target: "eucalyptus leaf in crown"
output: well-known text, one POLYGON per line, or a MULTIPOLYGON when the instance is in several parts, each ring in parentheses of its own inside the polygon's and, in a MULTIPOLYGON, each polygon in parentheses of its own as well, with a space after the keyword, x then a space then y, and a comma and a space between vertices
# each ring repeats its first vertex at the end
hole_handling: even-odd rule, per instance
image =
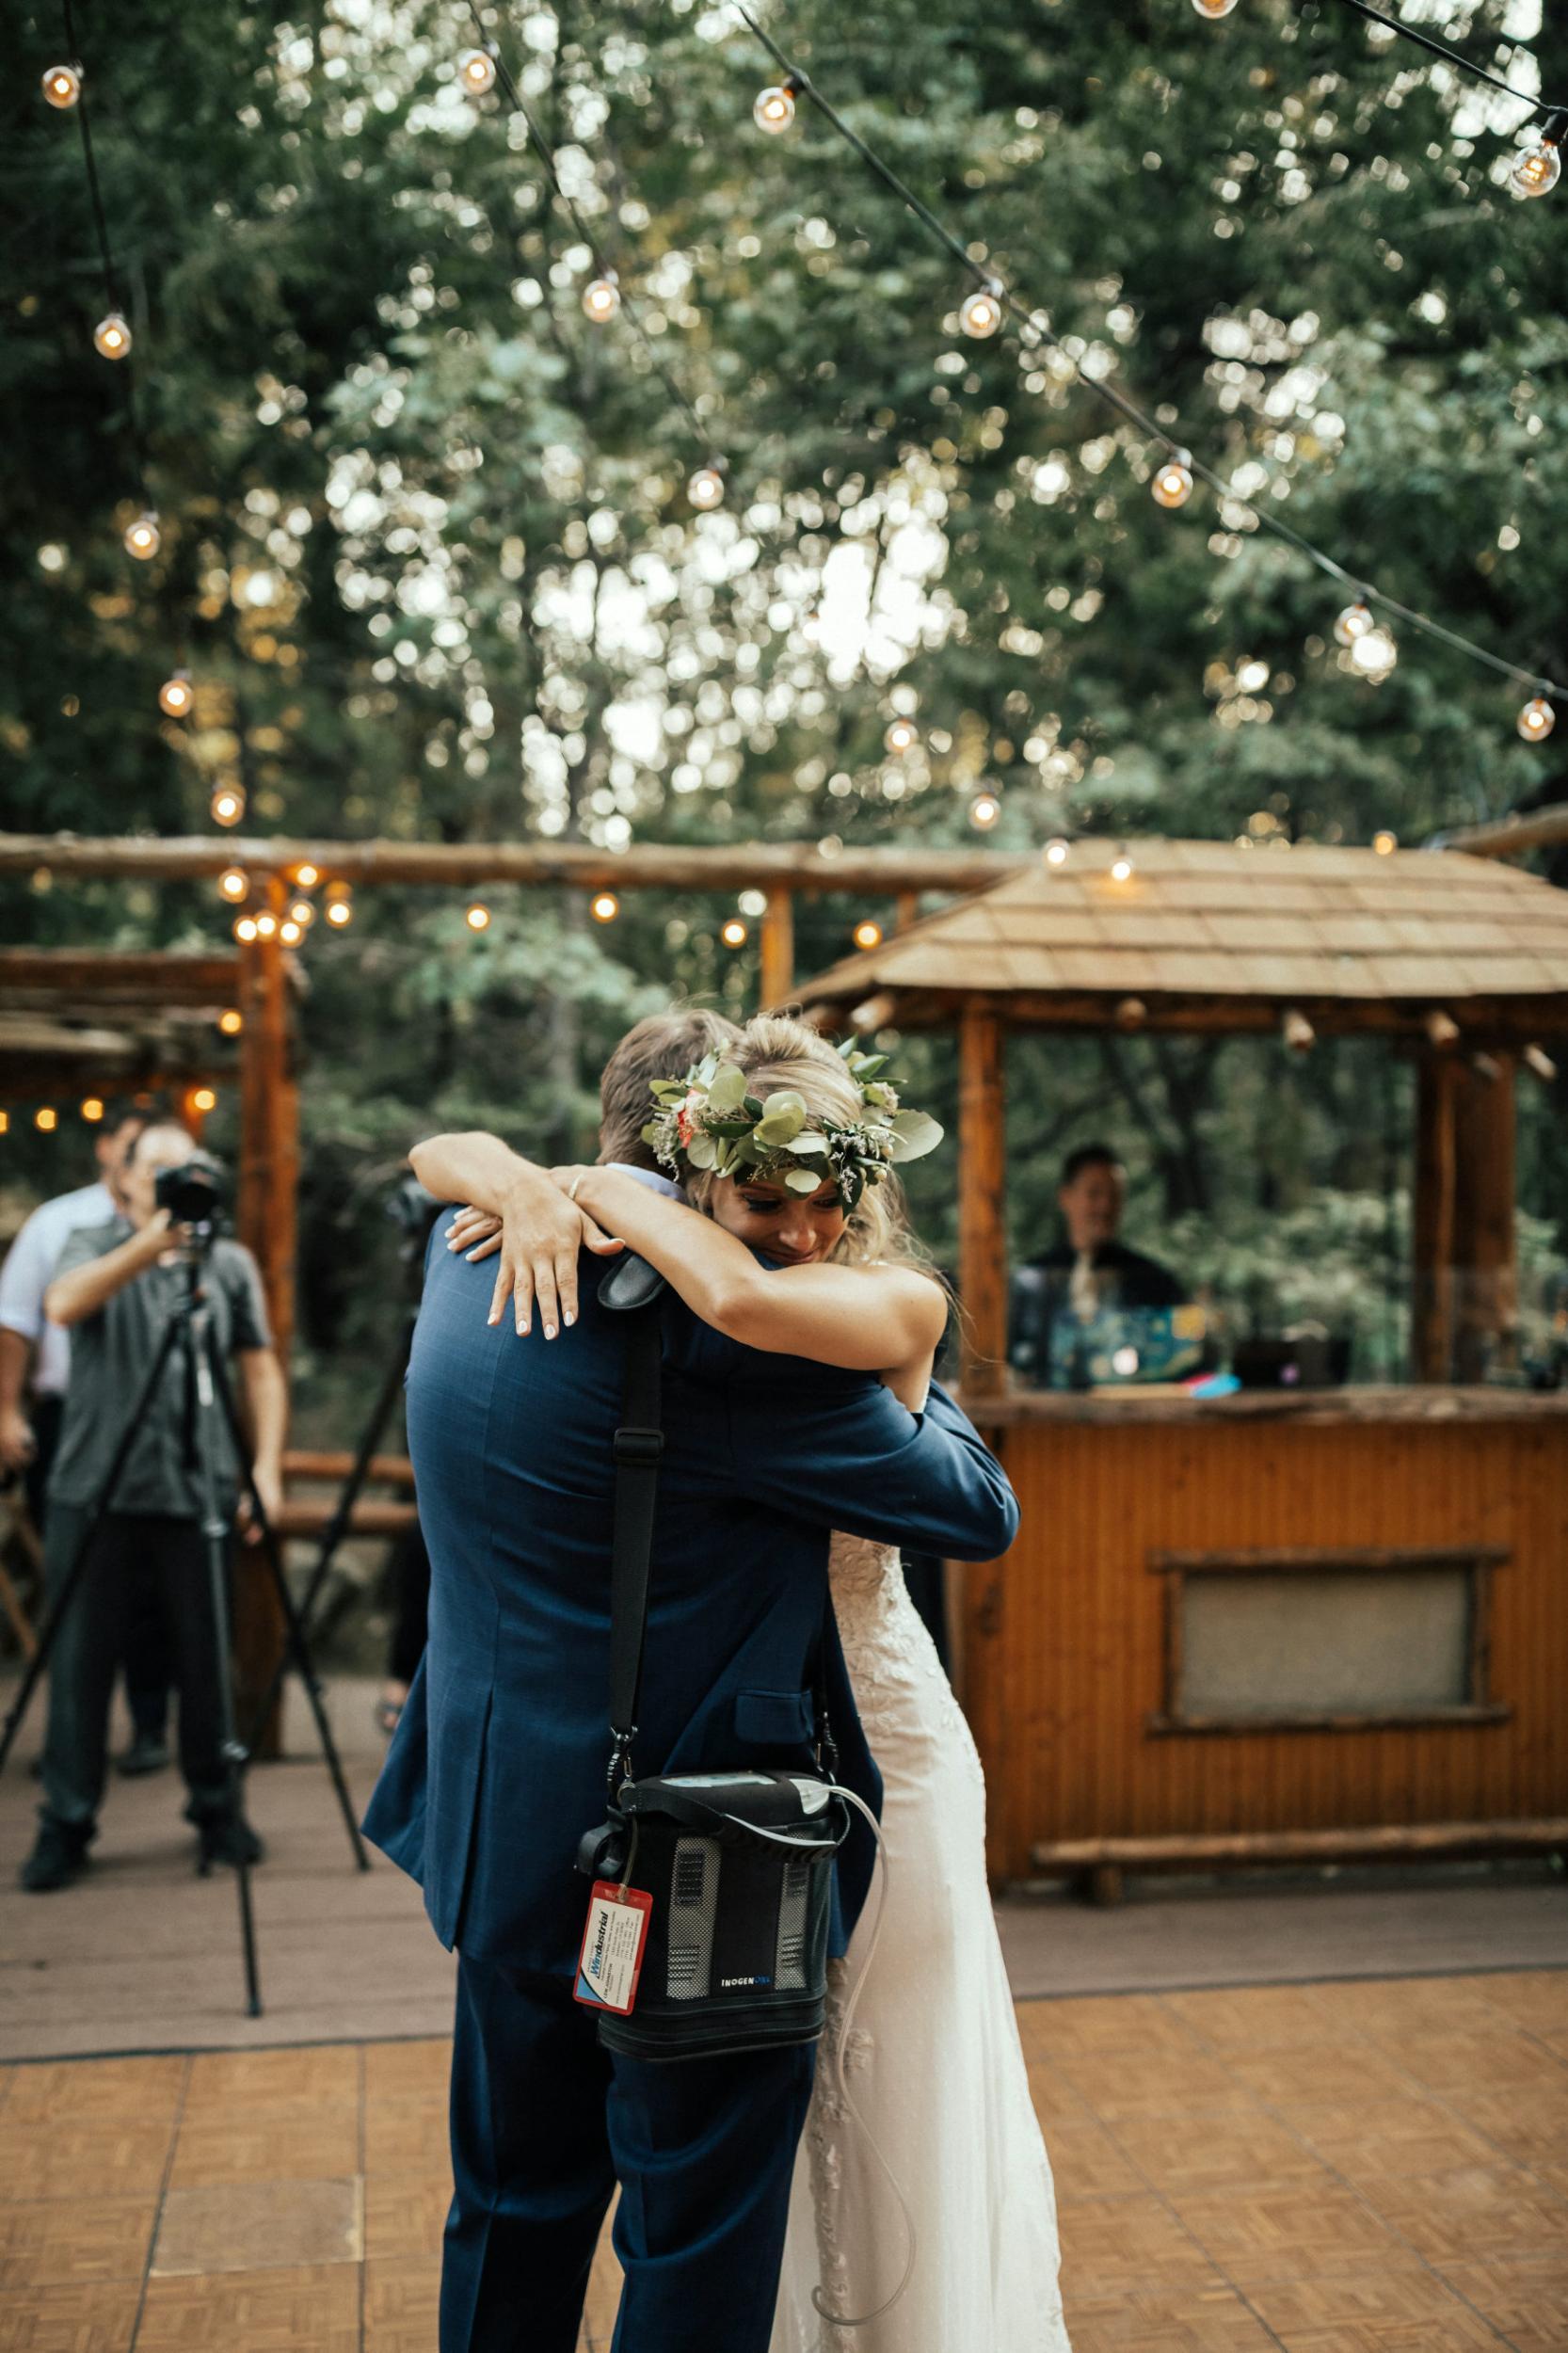
POLYGON ((727 1177, 778 1178, 792 1191, 810 1194, 826 1179, 836 1179, 846 1213, 852 1212, 868 1186, 880 1182, 889 1167, 922 1157, 940 1144, 944 1132, 938 1121, 923 1112, 902 1109, 895 1087, 880 1076, 888 1057, 861 1053, 853 1036, 839 1050, 864 1106, 864 1117, 851 1124, 812 1117, 804 1097, 794 1089, 778 1089, 760 1099, 750 1093, 745 1073, 714 1050, 679 1081, 654 1081, 651 1091, 659 1109, 641 1133, 661 1164, 681 1178, 697 1170, 727 1177))

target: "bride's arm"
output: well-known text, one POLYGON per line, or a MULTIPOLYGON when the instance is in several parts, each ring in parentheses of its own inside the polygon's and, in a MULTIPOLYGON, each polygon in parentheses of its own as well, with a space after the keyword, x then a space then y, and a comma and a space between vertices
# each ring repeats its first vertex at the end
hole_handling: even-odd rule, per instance
POLYGON ((412 1147, 408 1159, 420 1182, 440 1199, 467 1204, 505 1221, 514 1247, 504 1253, 488 1321, 499 1323, 508 1294, 512 1297, 518 1332, 527 1332, 536 1299, 546 1338, 575 1322, 578 1307, 578 1261, 583 1246, 606 1256, 622 1248, 539 1167, 519 1155, 491 1133, 473 1131, 438 1135, 412 1147))
POLYGON ((554 1171, 558 1182, 576 1185, 575 1198, 600 1225, 617 1235, 659 1271, 696 1315, 722 1333, 756 1350, 799 1356, 848 1369, 883 1372, 915 1369, 921 1389, 946 1321, 947 1301, 938 1284, 915 1268, 897 1265, 844 1266, 826 1262, 765 1272, 744 1242, 707 1218, 615 1168, 596 1167, 554 1171))

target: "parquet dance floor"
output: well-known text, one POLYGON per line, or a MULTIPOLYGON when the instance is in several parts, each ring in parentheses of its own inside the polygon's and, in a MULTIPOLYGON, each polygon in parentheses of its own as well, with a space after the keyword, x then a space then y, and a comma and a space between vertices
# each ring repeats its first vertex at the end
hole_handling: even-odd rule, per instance
MULTIPOLYGON (((1061 2197, 1067 2313, 1078 2353, 1462 2353, 1501 2346, 1544 2353, 1568 2348, 1568 1970, 1023 2002, 1018 2017, 1061 2197)), ((437 2039, 14 2065, 0 2071, 0 2353, 432 2353, 440 2228, 447 2198, 444 2112, 447 2044, 437 2039)), ((606 2353, 616 2301, 612 2263, 602 2249, 584 2330, 584 2353, 606 2353)))

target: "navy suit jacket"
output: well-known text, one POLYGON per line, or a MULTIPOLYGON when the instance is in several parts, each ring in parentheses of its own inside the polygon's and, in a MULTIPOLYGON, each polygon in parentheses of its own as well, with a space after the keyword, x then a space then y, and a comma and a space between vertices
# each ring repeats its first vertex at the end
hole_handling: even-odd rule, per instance
MULTIPOLYGON (((408 1442, 432 1570, 428 1645, 365 1818, 366 1834, 423 1885, 427 1912, 443 1944, 517 1967, 569 1972, 577 1957, 588 1890, 574 1865, 579 1838, 606 1814, 612 1441, 621 1410, 625 1321, 596 1298, 604 1261, 584 1256, 578 1325, 552 1342, 485 1321, 494 1272, 447 1251, 437 1228, 408 1377, 408 1442)), ((814 1737, 812 1685, 821 1642, 843 1780, 876 1804, 880 1789, 858 1726, 826 1595, 828 1536, 834 1528, 955 1559, 994 1559, 1015 1537, 1017 1507, 1000 1465, 943 1391, 917 1417, 874 1378, 744 1349, 709 1330, 668 1293, 663 1298, 664 1431, 636 1772, 808 1765, 814 1737)), ((839 1929, 846 1933, 871 1872, 869 1834, 845 1852, 839 1929)))

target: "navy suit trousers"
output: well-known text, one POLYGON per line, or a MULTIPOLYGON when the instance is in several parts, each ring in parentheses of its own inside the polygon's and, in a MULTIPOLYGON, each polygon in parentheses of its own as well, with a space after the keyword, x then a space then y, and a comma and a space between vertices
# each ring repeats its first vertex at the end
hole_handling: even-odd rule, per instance
POLYGON ((573 2001, 570 1979, 460 1956, 451 2110, 455 2195, 446 2228, 440 2309, 440 2353, 575 2353, 594 2247, 617 2178, 622 2189, 613 2235, 625 2278, 613 2353, 768 2353, 795 2153, 809 2101, 816 2053, 812 2044, 728 2057, 655 2063, 607 2054, 598 2043, 593 2013, 573 2001))

